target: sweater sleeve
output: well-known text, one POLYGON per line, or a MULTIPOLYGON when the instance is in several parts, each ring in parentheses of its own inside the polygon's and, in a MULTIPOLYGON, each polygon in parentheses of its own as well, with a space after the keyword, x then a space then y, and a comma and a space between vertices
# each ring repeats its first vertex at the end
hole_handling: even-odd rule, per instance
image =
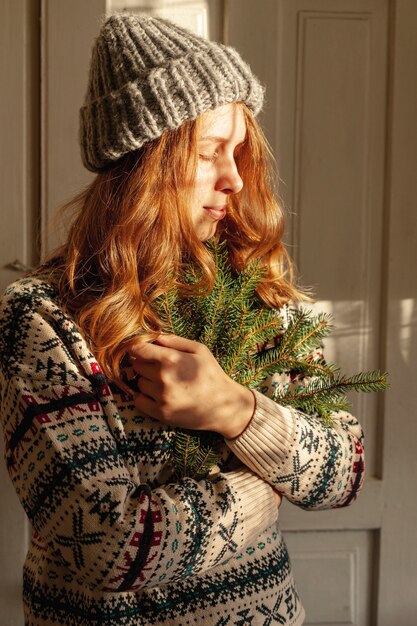
MULTIPOLYGON (((227 445, 240 460, 292 502, 308 510, 335 508, 347 506, 355 499, 363 484, 364 468, 363 431, 357 419, 347 412, 340 411, 332 414, 333 427, 327 427, 316 417, 310 416, 291 408, 280 405, 263 393, 254 390, 255 400, 255 410, 251 421, 243 433, 235 439, 226 441, 227 445)), ((283 376, 277 374, 275 384, 286 384, 278 381, 283 376)), ((264 390, 268 394, 268 384, 264 390)))
POLYGON ((1 417, 4 435, 7 469, 23 507, 34 529, 49 546, 54 556, 81 583, 92 589, 115 592, 145 588, 187 577, 225 562, 254 537, 277 520, 277 510, 272 487, 248 468, 220 474, 198 482, 188 478, 154 487, 141 480, 141 471, 123 433, 111 392, 93 357, 86 352, 85 343, 73 324, 58 307, 49 306, 43 298, 34 299, 11 293, 0 309, 0 383, 1 417))

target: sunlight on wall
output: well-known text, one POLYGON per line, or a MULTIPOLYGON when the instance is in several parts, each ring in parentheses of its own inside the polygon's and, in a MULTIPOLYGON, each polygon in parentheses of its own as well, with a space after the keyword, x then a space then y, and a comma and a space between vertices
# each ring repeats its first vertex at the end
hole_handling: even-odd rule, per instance
POLYGON ((311 307, 316 313, 321 312, 329 313, 333 319, 333 329, 324 342, 325 354, 327 359, 336 363, 347 373, 357 372, 361 369, 369 369, 377 367, 376 361, 378 357, 376 341, 378 334, 377 319, 372 319, 368 301, 364 300, 352 301, 333 301, 319 300, 311 307))
POLYGON ((209 37, 209 25, 208 4, 207 0, 108 0, 107 5, 107 13, 111 13, 115 11, 126 11, 143 14, 144 13, 157 17, 165 18, 175 22, 179 25, 192 31, 200 36, 209 37))
POLYGON ((396 366, 406 367, 415 362, 417 351, 417 299, 413 298, 391 299, 388 306, 388 318, 385 322, 377 310, 373 316, 367 301, 318 301, 310 307, 316 312, 324 311, 332 315, 334 327, 328 338, 324 340, 325 354, 327 359, 336 363, 347 373, 368 369, 373 369, 385 366, 381 362, 383 351, 380 344, 382 336, 386 337, 383 341, 390 345, 391 354, 396 356, 396 366), (386 324, 391 330, 387 335, 380 331, 379 324, 386 324))
POLYGON ((417 338, 413 337, 413 332, 417 327, 417 300, 412 298, 408 298, 400 301, 399 304, 399 315, 400 319, 399 330, 399 348, 401 355, 405 362, 407 364, 411 363, 411 352, 413 341, 415 342, 417 338))

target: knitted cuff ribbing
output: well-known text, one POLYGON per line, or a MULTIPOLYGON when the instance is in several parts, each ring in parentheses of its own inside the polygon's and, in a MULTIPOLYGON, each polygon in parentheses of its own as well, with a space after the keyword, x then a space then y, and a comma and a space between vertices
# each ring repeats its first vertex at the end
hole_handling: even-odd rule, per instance
POLYGON ((274 401, 257 391, 253 390, 255 395, 256 405, 253 417, 248 426, 242 434, 233 440, 225 440, 228 446, 241 461, 259 475, 267 477, 271 468, 285 463, 288 458, 293 445, 295 424, 294 416, 291 410, 278 404, 274 401))

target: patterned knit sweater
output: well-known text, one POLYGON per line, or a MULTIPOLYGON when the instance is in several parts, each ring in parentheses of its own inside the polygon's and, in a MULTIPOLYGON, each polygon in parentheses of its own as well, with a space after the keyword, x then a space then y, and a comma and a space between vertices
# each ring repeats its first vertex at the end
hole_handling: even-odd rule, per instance
MULTIPOLYGON (((297 506, 310 510, 347 506, 355 497, 363 480, 362 430, 356 419, 347 413, 336 413, 334 429, 326 429, 317 420, 277 404, 266 395, 256 392, 256 410, 249 425, 241 436, 224 443, 221 465, 205 480, 174 479, 172 457, 174 430, 152 419, 139 416, 130 395, 109 384, 75 324, 60 307, 54 288, 39 276, 21 279, 8 288, 0 306, 0 382, 1 414, 8 472, 33 530, 23 572, 23 597, 26 626, 73 625, 173 625, 204 624, 208 626, 273 625, 297 626, 303 623, 304 612, 294 584, 289 558, 277 521, 278 514, 271 485, 297 506)), ((284 381, 266 381, 265 391, 284 381)))

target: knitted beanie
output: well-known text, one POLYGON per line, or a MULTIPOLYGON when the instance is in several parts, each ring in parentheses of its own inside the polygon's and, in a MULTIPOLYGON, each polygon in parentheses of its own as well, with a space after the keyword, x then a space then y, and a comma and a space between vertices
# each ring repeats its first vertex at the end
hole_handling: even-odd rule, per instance
POLYGON ((263 99, 263 88, 248 66, 232 47, 209 41, 165 19, 122 13, 113 15, 105 21, 93 46, 87 91, 84 104, 80 111, 80 140, 82 160, 86 168, 94 172, 99 171, 122 156, 161 136, 164 130, 176 130, 184 121, 194 119, 202 113, 227 103, 243 101, 255 115, 261 110, 263 99))

